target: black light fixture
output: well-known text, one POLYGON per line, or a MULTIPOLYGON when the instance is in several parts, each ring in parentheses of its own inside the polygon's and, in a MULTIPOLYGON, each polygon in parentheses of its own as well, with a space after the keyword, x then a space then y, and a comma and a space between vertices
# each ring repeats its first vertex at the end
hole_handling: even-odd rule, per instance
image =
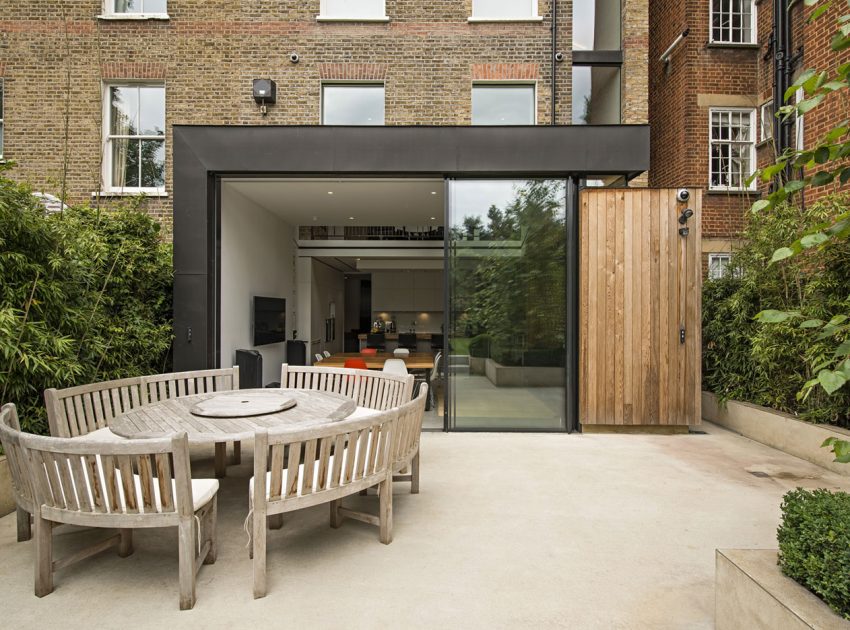
POLYGON ((678 219, 678 221, 681 225, 685 225, 689 219, 693 216, 694 212, 691 208, 686 208, 681 214, 678 219))
POLYGON ((276 82, 270 79, 253 79, 253 97, 256 103, 260 105, 260 111, 264 117, 267 113, 267 104, 276 104, 276 82))
POLYGON ((683 227, 678 230, 680 236, 685 237, 689 235, 689 228, 687 227, 683 227))

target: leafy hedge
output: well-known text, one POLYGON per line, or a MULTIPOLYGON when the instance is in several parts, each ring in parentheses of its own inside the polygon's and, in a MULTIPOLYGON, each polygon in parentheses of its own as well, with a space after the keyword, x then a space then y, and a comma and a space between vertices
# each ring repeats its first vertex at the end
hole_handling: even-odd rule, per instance
POLYGON ((37 432, 46 431, 46 416, 42 396, 43 389, 163 371, 167 369, 172 335, 171 312, 172 279, 171 246, 161 241, 159 223, 133 206, 111 211, 79 207, 48 215, 26 185, 20 185, 3 176, 8 166, 0 168, 0 375, 0 401, 17 403, 25 429, 37 432))
POLYGON ((812 491, 797 489, 786 494, 782 504, 782 520, 778 530, 779 562, 783 573, 800 583, 827 603, 837 613, 850 621, 850 494, 843 492, 831 492, 821 489, 812 491))
POLYGON ((815 375, 817 366, 831 357, 837 344, 833 338, 817 340, 796 321, 767 325, 753 320, 759 312, 770 309, 801 312, 804 317, 828 321, 834 314, 846 312, 850 304, 850 245, 846 242, 822 249, 810 251, 780 265, 769 263, 776 249, 796 239, 810 227, 848 208, 847 196, 832 196, 801 210, 786 203, 771 210, 750 214, 743 238, 744 245, 734 255, 735 273, 730 277, 705 283, 703 293, 703 369, 704 387, 724 400, 733 399, 765 406, 800 415, 804 419, 847 426, 850 413, 850 391, 841 391, 829 397, 822 389, 812 390, 807 398, 800 395, 803 385, 815 375))

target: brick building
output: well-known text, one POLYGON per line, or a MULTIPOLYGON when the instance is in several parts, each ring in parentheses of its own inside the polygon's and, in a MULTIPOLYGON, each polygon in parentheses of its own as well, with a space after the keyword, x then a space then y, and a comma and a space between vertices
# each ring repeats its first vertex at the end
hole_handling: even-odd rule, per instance
MULTIPOLYGON (((801 124, 791 120, 781 129, 775 115, 777 70, 783 76, 779 94, 807 67, 834 68, 840 59, 828 47, 842 7, 835 5, 824 16, 809 25, 808 20, 812 10, 800 2, 756 0, 660 0, 650 4, 650 118, 652 134, 650 184, 654 186, 692 186, 704 189, 703 216, 703 263, 710 274, 721 273, 743 224, 745 214, 759 194, 758 185, 747 186, 745 181, 755 165, 763 167, 772 162, 783 146, 804 147, 846 116, 837 97, 806 115, 801 124), (788 16, 786 25, 773 19, 776 5, 788 16), (687 34, 662 61, 663 53, 686 30, 687 34)), ((807 193, 807 202, 833 188, 825 187, 807 193)))

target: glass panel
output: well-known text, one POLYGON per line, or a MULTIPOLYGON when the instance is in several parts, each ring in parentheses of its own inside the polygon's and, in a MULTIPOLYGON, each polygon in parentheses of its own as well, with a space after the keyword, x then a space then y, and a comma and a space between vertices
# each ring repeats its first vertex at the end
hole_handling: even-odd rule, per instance
POLYGON ((480 86, 473 86, 472 95, 472 125, 533 125, 535 121, 535 93, 534 86, 529 85, 509 86, 480 86))
POLYGON ((619 50, 621 46, 621 0, 573 0, 573 49, 594 51, 607 50, 619 50))
POLYGON ((139 141, 128 139, 111 139, 112 155, 112 186, 116 188, 132 188, 139 187, 139 141))
POLYGON ((754 43, 753 22, 753 0, 712 0, 712 41, 728 43, 754 43))
POLYGON ((566 188, 564 180, 458 180, 450 182, 448 248, 449 313, 448 318, 449 349, 450 409, 452 428, 464 429, 565 430, 565 376, 566 188))
POLYGON ((572 103, 572 124, 619 124, 621 120, 620 111, 620 67, 596 66, 573 66, 572 103))
POLYGON ((323 124, 330 125, 384 125, 384 87, 377 85, 340 85, 338 86, 324 86, 322 107, 323 119, 323 124))
POLYGON ((139 87, 139 135, 164 135, 165 125, 165 89, 162 87, 139 87))
POLYGON ((536 0, 473 0, 473 16, 477 17, 494 18, 509 18, 532 17, 536 16, 536 12, 535 8, 536 0))
POLYGON ((322 4, 322 17, 361 18, 381 18, 385 16, 384 0, 324 0, 322 4))
POLYGON ((110 103, 111 107, 110 124, 110 135, 136 135, 138 128, 138 87, 111 87, 110 92, 110 103))
POLYGON ((142 11, 141 6, 142 0, 115 0, 114 5, 114 13, 137 13, 142 11))
POLYGON ((141 166, 141 186, 144 187, 156 188, 164 186, 165 154, 165 145, 164 141, 158 141, 146 140, 141 142, 140 154, 141 166))
POLYGON ((143 8, 144 12, 149 14, 156 13, 167 13, 167 0, 144 0, 144 4, 143 8))

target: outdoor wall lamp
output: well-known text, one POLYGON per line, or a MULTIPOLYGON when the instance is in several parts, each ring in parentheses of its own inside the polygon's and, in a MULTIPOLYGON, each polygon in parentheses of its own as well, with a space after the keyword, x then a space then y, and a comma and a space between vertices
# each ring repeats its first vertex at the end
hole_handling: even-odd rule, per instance
POLYGON ((677 221, 682 225, 685 225, 689 219, 693 216, 694 212, 691 208, 686 208, 681 214, 677 221))
POLYGON ((260 112, 264 117, 267 113, 267 104, 276 104, 276 83, 270 79, 253 79, 253 97, 256 103, 260 105, 260 112))

